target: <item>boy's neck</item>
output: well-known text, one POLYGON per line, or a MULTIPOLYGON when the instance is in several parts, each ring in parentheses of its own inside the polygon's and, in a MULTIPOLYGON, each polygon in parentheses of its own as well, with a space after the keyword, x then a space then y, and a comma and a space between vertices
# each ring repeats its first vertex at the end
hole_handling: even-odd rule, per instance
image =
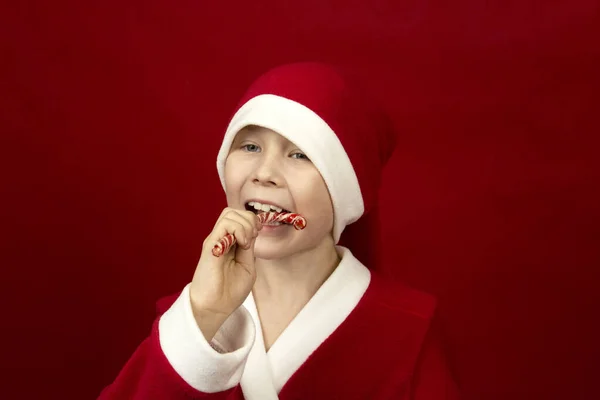
POLYGON ((340 262, 340 258, 333 243, 326 242, 321 246, 306 252, 294 255, 286 259, 270 260, 256 259, 257 279, 253 289, 253 295, 257 304, 275 304, 279 307, 295 309, 301 309, 316 292, 332 273, 340 262))

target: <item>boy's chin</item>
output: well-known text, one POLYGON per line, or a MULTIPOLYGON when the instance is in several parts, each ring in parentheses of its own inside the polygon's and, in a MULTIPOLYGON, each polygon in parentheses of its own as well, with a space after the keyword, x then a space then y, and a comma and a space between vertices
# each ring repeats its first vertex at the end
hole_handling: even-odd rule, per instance
POLYGON ((263 260, 273 260, 282 259, 294 254, 287 249, 261 249, 257 246, 255 249, 255 258, 263 260))
POLYGON ((269 260, 275 260, 280 259, 287 258, 294 255, 298 250, 290 246, 275 246, 263 244, 257 242, 256 245, 254 254, 256 259, 269 260))

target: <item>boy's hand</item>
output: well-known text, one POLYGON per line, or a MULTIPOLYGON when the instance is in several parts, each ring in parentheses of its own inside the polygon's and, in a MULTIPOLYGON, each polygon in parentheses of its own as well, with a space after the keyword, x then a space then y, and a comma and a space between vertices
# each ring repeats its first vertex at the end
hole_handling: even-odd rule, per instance
POLYGON ((256 275, 254 255, 254 246, 257 235, 262 226, 254 212, 226 208, 221 214, 209 236, 204 241, 201 256, 193 277, 190 287, 190 295, 192 307, 197 323, 207 340, 210 341, 223 323, 243 302, 251 292, 256 279, 256 275), (227 234, 234 234, 237 244, 220 257, 215 257, 212 253, 213 246, 227 234))

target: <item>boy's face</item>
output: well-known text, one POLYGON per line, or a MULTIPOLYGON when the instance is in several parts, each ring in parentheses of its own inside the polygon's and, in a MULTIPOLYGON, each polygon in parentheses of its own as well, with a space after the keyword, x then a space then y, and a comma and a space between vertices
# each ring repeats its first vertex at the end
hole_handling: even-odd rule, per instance
POLYGON ((333 219, 333 207, 327 187, 318 170, 299 148, 285 138, 273 131, 265 128, 252 126, 242 129, 236 136, 225 164, 225 179, 227 202, 229 207, 242 210, 247 209, 255 210, 259 205, 250 206, 249 202, 253 201, 268 205, 277 206, 285 211, 298 213, 307 219, 307 226, 304 230, 298 231, 290 225, 264 226, 260 232, 255 245, 256 258, 269 259, 283 258, 299 252, 310 250, 322 244, 325 239, 332 239, 333 219))

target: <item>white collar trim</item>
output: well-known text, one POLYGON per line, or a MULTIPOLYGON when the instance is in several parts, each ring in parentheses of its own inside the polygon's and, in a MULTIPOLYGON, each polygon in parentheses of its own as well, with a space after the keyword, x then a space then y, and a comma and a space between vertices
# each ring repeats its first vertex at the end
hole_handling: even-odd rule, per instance
POLYGON ((243 304, 250 313, 256 326, 256 339, 247 361, 241 383, 245 398, 249 400, 258 399, 264 400, 277 399, 277 395, 290 378, 319 346, 339 327, 354 309, 368 288, 371 277, 369 270, 353 256, 349 249, 337 245, 337 249, 342 259, 336 269, 282 333, 266 354, 264 340, 256 306, 251 293, 243 304))

